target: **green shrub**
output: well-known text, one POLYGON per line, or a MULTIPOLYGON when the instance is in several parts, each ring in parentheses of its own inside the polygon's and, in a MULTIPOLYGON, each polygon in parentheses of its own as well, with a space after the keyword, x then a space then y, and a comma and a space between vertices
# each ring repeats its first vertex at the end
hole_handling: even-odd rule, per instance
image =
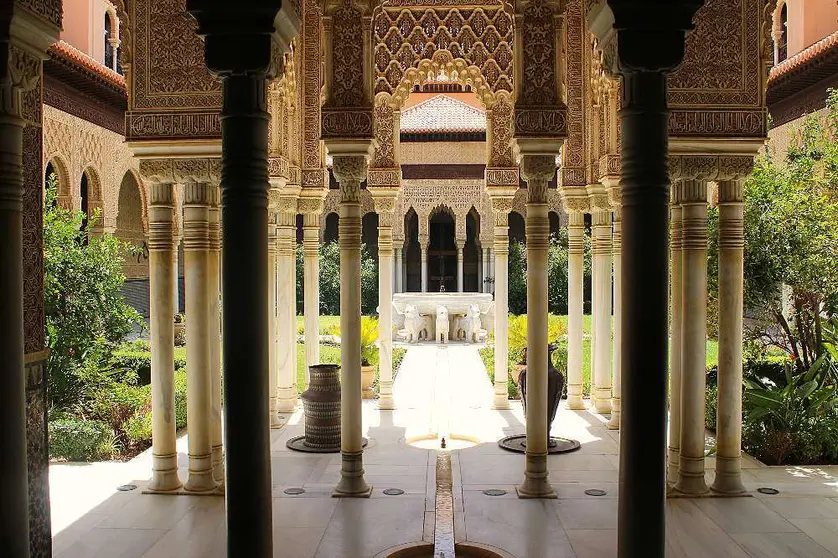
POLYGON ((718 390, 717 386, 707 386, 705 401, 705 425, 708 430, 715 432, 717 427, 717 404, 718 390))
POLYGON ((181 429, 185 427, 187 423, 187 370, 184 368, 175 372, 175 408, 176 428, 181 429))
POLYGON ((94 394, 90 411, 91 416, 108 424, 115 435, 115 440, 119 447, 126 451, 132 450, 131 440, 126 430, 126 423, 134 416, 148 412, 150 408, 150 386, 140 386, 116 382, 94 394))
POLYGON ((838 452, 838 393, 828 374, 830 364, 826 352, 804 373, 792 375, 793 363, 786 363, 784 386, 767 379, 757 380, 747 379, 744 397, 743 448, 769 465, 824 463, 835 459, 838 452))
MULTIPOLYGON (((125 344, 113 353, 111 360, 112 368, 118 371, 131 371, 135 373, 138 385, 148 385, 151 381, 151 354, 150 349, 134 348, 134 344, 125 344)), ((175 371, 186 367, 186 360, 185 356, 176 352, 174 360, 175 371)))
POLYGON ((48 423, 50 457, 58 459, 65 459, 69 461, 90 461, 108 459, 115 453, 115 444, 114 435, 109 426, 104 422, 91 420, 83 420, 75 418, 61 418, 48 423))

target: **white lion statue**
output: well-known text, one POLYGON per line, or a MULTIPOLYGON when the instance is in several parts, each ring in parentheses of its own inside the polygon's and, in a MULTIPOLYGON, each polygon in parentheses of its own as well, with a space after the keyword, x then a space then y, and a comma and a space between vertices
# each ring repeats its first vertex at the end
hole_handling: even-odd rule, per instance
POLYGON ((476 303, 469 306, 465 319, 465 337, 469 342, 476 343, 480 342, 486 338, 487 331, 481 327, 481 314, 479 306, 476 303))
MULTIPOLYGON (((398 331, 398 335, 404 338, 408 343, 415 343, 421 339, 423 328, 423 320, 419 313, 418 308, 414 305, 409 304, 405 307, 404 316, 404 328, 398 331)), ((427 333, 425 331, 425 337, 427 337, 427 333)))
POLYGON ((449 320, 448 311, 445 306, 438 306, 436 315, 435 340, 443 344, 446 343, 449 336, 449 320))

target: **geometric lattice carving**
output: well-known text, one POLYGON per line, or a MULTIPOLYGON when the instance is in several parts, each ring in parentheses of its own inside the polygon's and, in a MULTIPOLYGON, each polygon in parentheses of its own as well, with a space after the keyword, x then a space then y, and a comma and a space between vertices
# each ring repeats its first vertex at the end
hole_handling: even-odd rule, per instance
POLYGON ((465 60, 468 65, 477 67, 492 91, 512 91, 513 37, 512 19, 500 6, 488 7, 466 8, 384 9, 377 12, 373 22, 374 42, 374 61, 376 73, 374 92, 393 94, 409 68, 417 67, 421 60, 431 59, 436 52, 444 50, 449 52, 452 58, 465 60))

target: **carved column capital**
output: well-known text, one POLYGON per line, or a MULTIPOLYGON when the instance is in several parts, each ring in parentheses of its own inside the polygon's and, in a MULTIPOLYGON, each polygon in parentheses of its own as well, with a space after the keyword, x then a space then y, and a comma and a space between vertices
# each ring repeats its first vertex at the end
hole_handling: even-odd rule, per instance
POLYGON ((550 155, 525 155, 521 157, 521 176, 527 183, 527 197, 529 203, 546 203, 548 183, 556 173, 556 168, 555 157, 550 155))
POLYGON ((333 173, 340 184, 341 196, 342 202, 360 203, 360 183, 366 179, 367 167, 367 157, 358 155, 340 155, 333 157, 333 173))

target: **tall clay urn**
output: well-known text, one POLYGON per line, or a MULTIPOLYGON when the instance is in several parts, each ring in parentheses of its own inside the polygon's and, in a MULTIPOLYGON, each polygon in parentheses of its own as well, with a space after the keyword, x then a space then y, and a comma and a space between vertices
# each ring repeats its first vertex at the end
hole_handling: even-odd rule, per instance
POLYGON ((318 364, 309 367, 309 387, 301 396, 303 403, 305 419, 305 435, 302 441, 303 451, 322 452, 340 452, 341 440, 341 387, 339 379, 340 366, 335 364, 318 364))

